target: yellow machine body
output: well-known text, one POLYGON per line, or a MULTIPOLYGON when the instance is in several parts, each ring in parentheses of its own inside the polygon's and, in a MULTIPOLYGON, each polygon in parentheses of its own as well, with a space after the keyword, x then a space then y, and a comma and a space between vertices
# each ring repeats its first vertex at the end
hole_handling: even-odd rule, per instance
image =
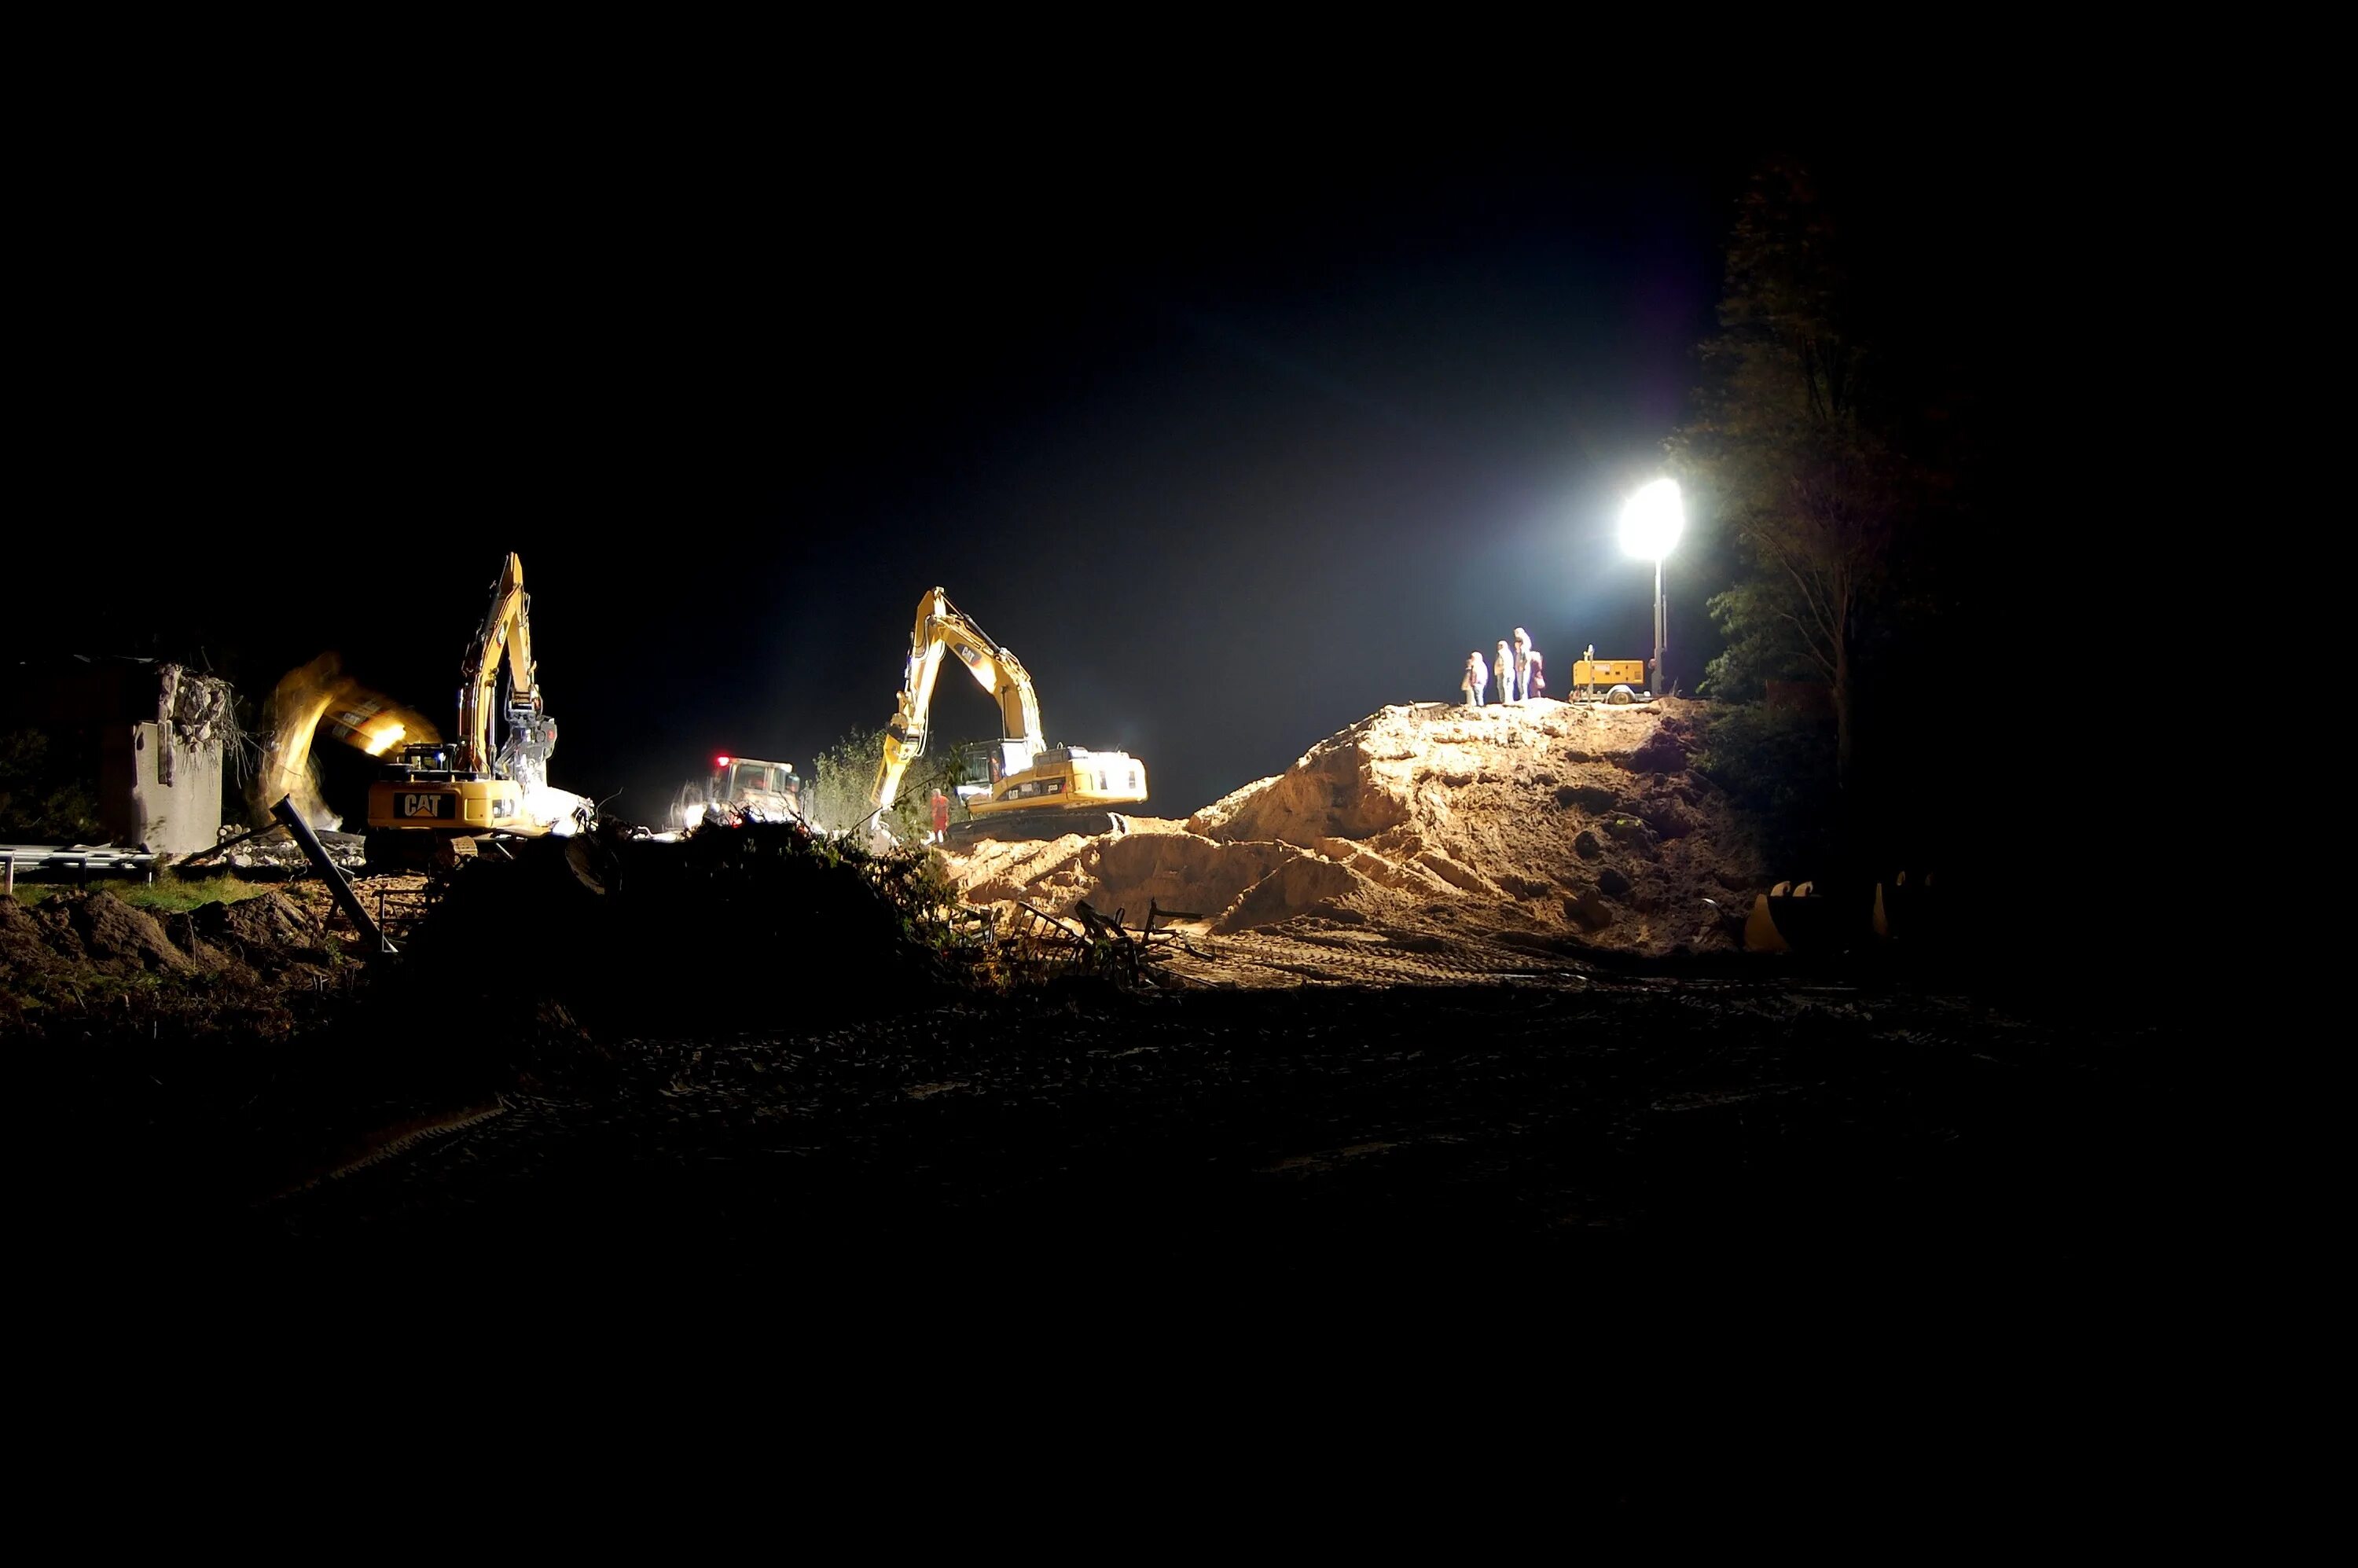
POLYGON ((1143 762, 1121 752, 1098 752, 1069 746, 1044 751, 1034 758, 1033 766, 994 782, 990 798, 971 801, 968 811, 979 823, 1020 811, 1141 805, 1149 796, 1143 762))
POLYGON ((547 831, 547 825, 529 822, 520 811, 522 790, 513 780, 449 776, 424 772, 406 779, 377 781, 370 785, 366 823, 370 829, 401 829, 464 834, 499 832, 529 836, 547 831))
POLYGON ((1574 688, 1607 687, 1619 683, 1641 689, 1646 686, 1645 660, 1640 659, 1584 659, 1575 661, 1572 667, 1571 683, 1574 688))

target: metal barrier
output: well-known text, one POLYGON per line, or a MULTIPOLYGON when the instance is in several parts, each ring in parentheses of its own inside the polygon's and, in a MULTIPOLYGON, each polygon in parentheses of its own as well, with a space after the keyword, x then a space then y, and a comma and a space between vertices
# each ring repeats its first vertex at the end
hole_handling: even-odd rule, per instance
POLYGON ((375 891, 375 918, 384 941, 397 946, 406 944, 436 906, 446 884, 430 879, 415 888, 392 888, 381 885, 375 891))
POLYGON ((157 857, 153 852, 83 846, 0 845, 0 861, 5 861, 5 890, 13 894, 18 870, 47 871, 69 871, 78 873, 77 881, 86 885, 92 873, 107 874, 135 872, 151 879, 157 857))
POLYGON ((1044 979, 1060 970, 1081 969, 1135 984, 1154 985, 1150 970, 1174 946, 1186 946, 1184 939, 1167 924, 1173 921, 1202 919, 1201 915, 1161 909, 1152 900, 1145 924, 1134 932, 1126 925, 1126 908, 1107 915, 1085 901, 1078 902, 1069 920, 1018 900, 1004 928, 992 931, 995 956, 1011 973, 1022 978, 1044 979))

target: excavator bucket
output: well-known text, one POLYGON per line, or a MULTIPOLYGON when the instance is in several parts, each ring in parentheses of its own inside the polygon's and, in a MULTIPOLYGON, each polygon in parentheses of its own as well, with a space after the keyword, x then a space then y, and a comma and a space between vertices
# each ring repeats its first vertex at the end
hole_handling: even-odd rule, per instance
POLYGON ((1946 935, 1945 911, 1934 877, 1931 873, 1912 876, 1904 871, 1887 882, 1877 885, 1874 914, 1874 928, 1878 939, 1921 946, 1938 944, 1946 935))
POLYGON ((1757 894, 1746 921, 1744 941, 1746 950, 1755 952, 1781 952, 1790 950, 1770 913, 1768 894, 1757 894))
POLYGON ((1779 882, 1769 892, 1757 896, 1745 922, 1744 946, 1748 952, 1831 952, 1844 946, 1851 934, 1845 927, 1849 901, 1819 896, 1812 883, 1779 882))

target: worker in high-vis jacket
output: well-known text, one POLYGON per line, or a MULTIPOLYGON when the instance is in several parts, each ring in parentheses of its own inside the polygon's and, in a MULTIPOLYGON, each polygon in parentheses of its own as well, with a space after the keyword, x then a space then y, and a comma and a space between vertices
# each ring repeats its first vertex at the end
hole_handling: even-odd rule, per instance
POLYGON ((1518 626, 1512 635, 1516 680, 1516 698, 1521 700, 1545 696, 1542 654, 1533 647, 1528 631, 1518 626))

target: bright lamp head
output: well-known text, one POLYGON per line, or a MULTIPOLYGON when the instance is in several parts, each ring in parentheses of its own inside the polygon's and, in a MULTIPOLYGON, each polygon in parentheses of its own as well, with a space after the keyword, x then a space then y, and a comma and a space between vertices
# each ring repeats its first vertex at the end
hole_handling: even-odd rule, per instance
POLYGON ((1683 504, 1677 481, 1665 477, 1645 485, 1626 502, 1619 520, 1619 538, 1625 551, 1635 557, 1660 562, 1674 546, 1683 526, 1683 504))

